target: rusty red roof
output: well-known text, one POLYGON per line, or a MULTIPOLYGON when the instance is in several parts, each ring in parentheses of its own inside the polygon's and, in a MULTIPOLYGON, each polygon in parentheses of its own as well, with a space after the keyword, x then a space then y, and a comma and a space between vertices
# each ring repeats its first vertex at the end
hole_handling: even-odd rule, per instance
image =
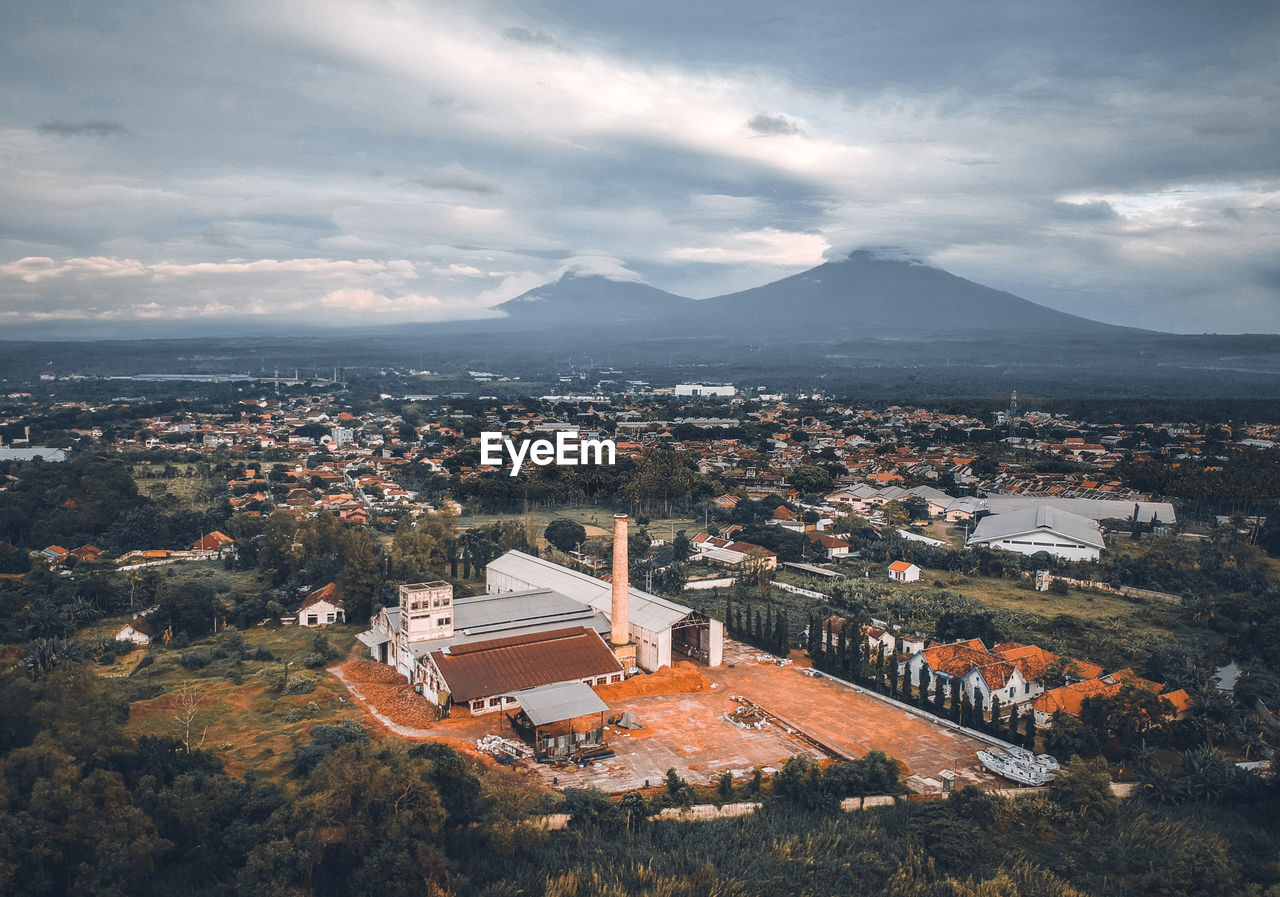
POLYGON ((467 643, 431 653, 431 658, 444 678, 455 701, 470 701, 477 698, 508 694, 522 689, 619 673, 622 669, 621 664, 596 632, 584 627, 569 628, 467 643))

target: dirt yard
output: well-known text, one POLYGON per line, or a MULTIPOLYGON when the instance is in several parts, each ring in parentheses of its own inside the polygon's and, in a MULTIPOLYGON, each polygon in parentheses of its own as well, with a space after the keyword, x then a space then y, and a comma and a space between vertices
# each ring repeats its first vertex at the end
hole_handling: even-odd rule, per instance
MULTIPOLYGON (((610 718, 632 709, 646 728, 631 733, 611 725, 608 737, 616 755, 588 766, 526 764, 547 782, 563 787, 594 786, 611 793, 658 784, 672 767, 686 780, 704 784, 730 770, 739 780, 749 776, 754 766, 781 768, 788 758, 801 753, 817 761, 828 756, 787 729, 793 727, 845 757, 859 757, 876 748, 901 761, 909 788, 923 792, 940 790, 939 772, 953 768, 959 784, 976 783, 992 788, 997 782, 977 765, 976 754, 986 743, 831 680, 809 678, 801 674, 802 663, 781 667, 763 660, 764 654, 739 643, 726 641, 724 667, 696 669, 708 681, 704 687, 675 694, 645 694, 647 688, 635 687, 640 696, 607 700, 610 718), (733 697, 742 696, 786 723, 771 723, 757 729, 739 727, 725 718, 738 706, 733 697)), ((473 745, 478 738, 491 733, 516 738, 504 714, 471 715, 463 710, 416 736, 473 745)))

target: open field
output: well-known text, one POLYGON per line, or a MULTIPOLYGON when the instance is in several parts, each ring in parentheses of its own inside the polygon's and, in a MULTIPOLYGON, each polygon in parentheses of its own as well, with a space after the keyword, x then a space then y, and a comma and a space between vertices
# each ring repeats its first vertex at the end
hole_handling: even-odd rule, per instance
MULTIPOLYGON (((1062 614, 1086 621, 1111 621, 1129 632, 1151 635, 1170 632, 1184 625, 1179 608, 1162 602, 1107 592, 1071 588, 1066 595, 1033 591, 1030 580, 1014 577, 959 576, 945 571, 923 568, 920 582, 905 584, 888 583, 884 564, 868 565, 857 561, 839 565, 844 579, 821 580, 784 567, 775 576, 780 581, 829 594, 836 585, 858 594, 895 594, 923 599, 939 591, 960 595, 979 602, 990 609, 1033 615, 1047 621, 1062 614), (871 577, 863 577, 862 572, 869 569, 871 577)), ((770 597, 805 611, 816 604, 814 600, 792 595, 785 596, 775 590, 770 597)), ((686 593, 684 600, 698 599, 686 593)))
MULTIPOLYGON (((382 731, 347 694, 341 683, 322 670, 307 670, 303 662, 312 652, 316 629, 289 628, 245 630, 243 653, 231 649, 233 631, 184 649, 153 649, 151 662, 136 669, 127 679, 137 698, 131 702, 127 729, 131 734, 179 737, 220 757, 229 773, 237 775, 251 769, 261 776, 280 779, 291 769, 295 747, 309 743, 309 730, 319 724, 336 724, 347 719, 361 722, 373 734, 382 731), (285 663, 290 663, 290 683, 309 679, 315 688, 307 694, 281 695, 280 686, 285 663), (208 659, 202 667, 189 662, 193 653, 208 659), (255 659, 258 649, 269 651, 274 659, 255 659)), ((355 627, 335 627, 322 630, 334 651, 345 656, 354 640, 355 627)), ((144 654, 140 649, 127 657, 135 666, 144 654)))
MULTIPOLYGON (((583 525, 589 538, 600 536, 611 537, 614 509, 598 505, 588 505, 577 508, 555 508, 530 510, 527 514, 514 513, 464 515, 457 520, 458 529, 473 529, 514 520, 534 526, 540 539, 544 528, 553 520, 563 518, 575 520, 583 525)), ((688 537, 692 538, 699 530, 702 522, 686 517, 653 517, 644 528, 654 538, 671 539, 678 530, 685 530, 688 537)), ((638 526, 633 516, 630 522, 632 528, 638 526)))
POLYGON ((1179 626, 1180 609, 1158 602, 1111 593, 1071 588, 1066 596, 1023 588, 1030 580, 978 577, 945 578, 943 572, 925 570, 921 582, 896 587, 912 593, 920 593, 932 588, 932 574, 936 574, 949 590, 978 601, 991 608, 1031 614, 1049 618, 1064 614, 1086 620, 1110 620, 1134 633, 1159 634, 1179 626))
POLYGON ((165 465, 144 462, 134 465, 132 473, 139 492, 164 505, 166 493, 174 498, 172 507, 167 510, 185 510, 206 511, 215 504, 209 497, 209 489, 222 484, 222 480, 198 474, 195 463, 177 463, 168 465, 177 469, 178 475, 174 477, 165 477, 161 475, 165 465))

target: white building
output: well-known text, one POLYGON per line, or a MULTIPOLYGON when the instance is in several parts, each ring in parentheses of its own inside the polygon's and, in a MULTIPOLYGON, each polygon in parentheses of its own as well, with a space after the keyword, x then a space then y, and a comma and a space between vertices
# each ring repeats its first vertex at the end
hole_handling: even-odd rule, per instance
POLYGON ((906 583, 919 581, 921 573, 921 569, 915 564, 904 561, 896 561, 889 565, 888 572, 888 576, 891 581, 906 583))
MULTIPOLYGON (((631 587, 629 591, 629 630, 636 647, 636 663, 642 670, 653 671, 685 657, 696 657, 711 666, 720 666, 723 654, 723 622, 706 617, 681 604, 631 587)), ((612 618, 612 595, 610 583, 513 549, 491 562, 486 569, 486 590, 492 595, 537 589, 550 590, 593 609, 605 618, 612 618)))
POLYGON ((1028 555, 1032 555, 1042 551, 1067 560, 1097 560, 1105 545, 1098 523, 1092 519, 1047 505, 988 516, 980 521, 968 540, 967 545, 983 545, 1028 555))
POLYGON ((736 395, 736 388, 730 385, 682 384, 677 384, 674 389, 674 395, 678 397, 683 396, 708 396, 731 397, 736 395))
POLYGON ((345 613, 341 595, 335 583, 329 584, 310 593, 304 600, 297 614, 297 625, 311 627, 345 622, 345 613))

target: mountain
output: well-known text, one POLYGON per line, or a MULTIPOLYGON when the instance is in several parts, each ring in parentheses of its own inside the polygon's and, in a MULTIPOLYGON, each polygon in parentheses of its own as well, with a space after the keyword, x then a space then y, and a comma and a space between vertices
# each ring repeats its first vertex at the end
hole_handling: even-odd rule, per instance
POLYGON ((700 312, 721 320, 757 325, 769 320, 773 332, 792 334, 854 333, 872 338, 907 339, 925 336, 1051 332, 1072 336, 1101 336, 1130 330, 1046 308, 1014 295, 969 281, 897 253, 857 250, 847 257, 765 285, 699 302, 700 312))
POLYGON ((642 283, 616 280, 599 275, 586 275, 569 272, 556 281, 528 291, 495 307, 507 315, 507 321, 526 327, 605 327, 617 325, 624 327, 646 324, 656 319, 665 320, 673 319, 688 308, 694 301, 642 283))
POLYGON ((672 335, 734 337, 769 342, 776 338, 823 342, 853 338, 903 340, 974 336, 996 337, 1037 333, 1065 338, 1114 336, 1138 331, 1057 311, 929 266, 897 252, 858 250, 844 258, 756 288, 703 300, 692 300, 640 283, 571 273, 495 307, 508 317, 489 321, 485 325, 588 329, 620 327, 633 337, 672 335))

